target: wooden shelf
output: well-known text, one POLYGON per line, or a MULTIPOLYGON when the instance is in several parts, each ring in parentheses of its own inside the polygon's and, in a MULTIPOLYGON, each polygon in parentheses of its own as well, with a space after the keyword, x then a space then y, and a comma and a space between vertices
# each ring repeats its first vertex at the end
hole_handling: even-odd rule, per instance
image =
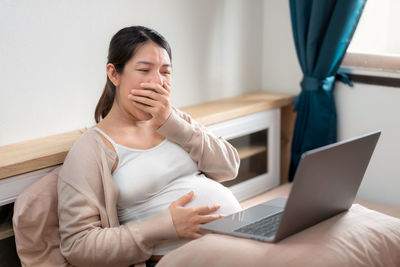
POLYGON ((11 222, 9 223, 4 223, 0 225, 0 240, 2 240, 15 235, 14 234, 13 228, 11 222))
POLYGON ((182 110, 188 113, 195 119, 205 125, 209 125, 247 115, 256 113, 261 111, 284 107, 292 104, 295 96, 286 94, 274 93, 259 91, 249 93, 229 98, 206 103, 188 107, 180 108, 182 110))
POLYGON ((0 146, 0 179, 28 172, 56 165, 63 163, 66 156, 75 141, 86 129, 82 130, 78 130, 52 136, 5 146, 0 146))
POLYGON ((267 150, 267 147, 263 145, 257 145, 259 146, 241 147, 236 147, 237 150, 239 154, 240 159, 242 159, 250 157, 259 153, 263 152, 267 150))
MULTIPOLYGON (((86 129, 83 129, 57 135, 4 146, 0 146, 0 179, 10 177, 24 173, 33 171, 63 163, 65 157, 75 141, 86 129)), ((271 93, 260 91, 241 95, 225 99, 188 107, 179 108, 190 115, 205 126, 236 118, 266 110, 285 107, 291 104, 295 96, 286 94, 271 93)))

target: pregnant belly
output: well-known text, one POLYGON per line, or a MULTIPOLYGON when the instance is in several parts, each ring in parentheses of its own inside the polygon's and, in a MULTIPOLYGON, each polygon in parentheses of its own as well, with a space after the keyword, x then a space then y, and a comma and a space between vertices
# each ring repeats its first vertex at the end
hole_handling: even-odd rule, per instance
POLYGON ((175 179, 163 188, 151 198, 144 201, 132 207, 119 210, 119 218, 121 223, 133 220, 140 221, 163 211, 174 201, 181 197, 185 194, 193 190, 194 192, 194 198, 184 207, 194 207, 207 205, 218 204, 221 206, 217 211, 209 214, 219 213, 227 215, 241 210, 240 204, 233 195, 230 190, 219 183, 206 177, 202 174, 194 174, 175 179))
POLYGON ((221 213, 226 215, 242 210, 239 203, 230 190, 219 183, 206 177, 202 174, 198 175, 188 176, 177 179, 168 186, 161 194, 170 200, 175 200, 187 193, 193 190, 194 192, 194 198, 184 207, 192 207, 216 204, 221 205, 220 209, 212 213, 221 213))
MULTIPOLYGON (((173 181, 166 186, 152 198, 143 203, 137 205, 131 209, 126 209, 123 211, 119 211, 119 218, 121 223, 133 220, 142 220, 165 210, 171 203, 185 194, 193 190, 194 192, 194 198, 184 207, 194 207, 215 204, 219 204, 220 207, 217 211, 209 214, 219 213, 227 215, 237 212, 241 210, 241 206, 230 190, 219 183, 212 180, 206 177, 202 174, 195 174, 187 176, 181 177, 173 181)), ((173 249, 178 247, 189 241, 187 240, 166 241, 156 246, 153 251, 153 255, 164 255, 173 249)))

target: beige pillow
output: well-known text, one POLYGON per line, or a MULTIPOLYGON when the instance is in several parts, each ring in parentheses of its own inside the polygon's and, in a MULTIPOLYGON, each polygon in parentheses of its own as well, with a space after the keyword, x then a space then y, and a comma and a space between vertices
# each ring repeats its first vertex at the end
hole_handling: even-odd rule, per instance
POLYGON ((22 266, 71 266, 61 254, 59 248, 60 240, 58 226, 59 225, 57 211, 58 198, 57 193, 57 187, 58 173, 61 167, 58 167, 30 186, 22 193, 18 197, 15 203, 14 210, 13 223, 17 252, 20 258, 22 266))
POLYGON ((232 267, 253 266, 296 267, 300 266, 315 267, 395 267, 400 266, 400 220, 396 218, 370 210, 358 204, 354 204, 351 209, 291 236, 275 244, 256 241, 248 239, 216 234, 208 234, 185 245, 171 252, 162 258, 157 266, 184 266, 199 267, 204 266, 223 267, 228 266, 232 267))

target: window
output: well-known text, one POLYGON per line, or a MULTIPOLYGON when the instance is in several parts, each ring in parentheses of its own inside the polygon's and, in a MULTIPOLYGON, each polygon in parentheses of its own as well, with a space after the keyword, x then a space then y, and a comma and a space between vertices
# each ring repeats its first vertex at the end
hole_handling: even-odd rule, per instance
POLYGON ((398 34, 400 26, 400 18, 399 14, 400 10, 400 0, 367 0, 364 10, 355 33, 348 50, 349 53, 375 54, 382 55, 400 55, 400 35, 398 34))
POLYGON ((366 4, 353 38, 348 48, 347 53, 342 63, 341 70, 351 75, 352 81, 391 86, 400 87, 400 36, 398 33, 400 26, 400 16, 397 14, 400 10, 400 0, 368 0, 366 4))

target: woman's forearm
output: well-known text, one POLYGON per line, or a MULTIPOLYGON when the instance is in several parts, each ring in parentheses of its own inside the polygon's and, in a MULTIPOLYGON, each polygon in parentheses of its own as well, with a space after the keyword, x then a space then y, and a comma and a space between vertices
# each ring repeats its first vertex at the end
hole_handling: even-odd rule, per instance
POLYGON ((217 137, 205 127, 191 118, 189 115, 175 108, 171 108, 173 109, 169 118, 157 131, 170 140, 182 146, 184 150, 188 152, 193 160, 197 162, 198 168, 201 171, 208 177, 218 181, 223 181, 233 179, 237 176, 240 160, 237 150, 228 142, 223 137, 217 137))

